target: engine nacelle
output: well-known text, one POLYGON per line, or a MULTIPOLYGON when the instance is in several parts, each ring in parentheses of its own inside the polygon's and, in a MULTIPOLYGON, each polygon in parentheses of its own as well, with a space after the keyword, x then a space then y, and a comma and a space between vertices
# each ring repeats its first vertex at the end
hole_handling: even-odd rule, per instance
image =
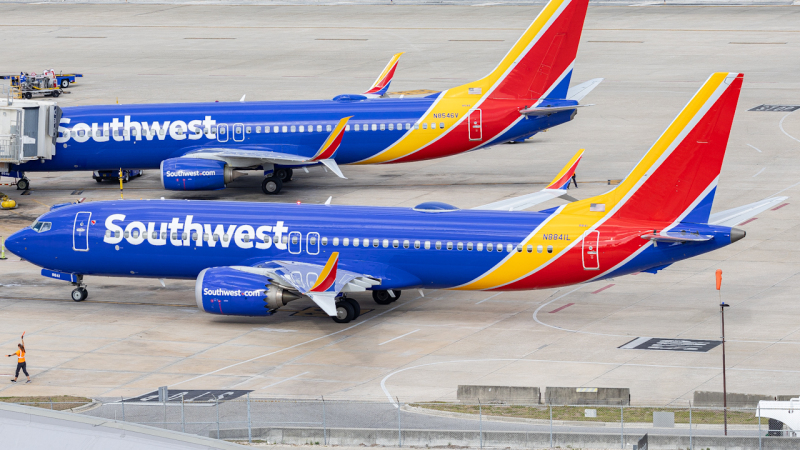
POLYGON ((224 189, 228 183, 234 179, 235 175, 234 171, 223 161, 194 158, 172 158, 161 162, 161 178, 163 189, 172 190, 215 190, 224 189))
POLYGON ((198 308, 209 313, 225 315, 261 316, 271 315, 272 311, 285 305, 289 302, 298 298, 298 296, 279 287, 271 284, 268 278, 264 276, 247 272, 231 267, 215 267, 205 269, 199 274, 196 283, 195 292, 198 308))

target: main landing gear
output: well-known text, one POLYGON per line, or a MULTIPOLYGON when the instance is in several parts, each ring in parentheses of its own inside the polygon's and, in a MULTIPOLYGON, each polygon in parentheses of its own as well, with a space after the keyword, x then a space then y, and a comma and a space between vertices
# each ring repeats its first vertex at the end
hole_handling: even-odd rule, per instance
POLYGON ((293 170, 290 168, 281 168, 275 170, 273 174, 262 181, 262 191, 268 195, 273 195, 277 194, 282 190, 283 184, 292 180, 293 174, 293 170))
POLYGON ((387 305, 399 299, 401 292, 400 290, 373 290, 372 295, 375 302, 380 305, 387 305))
POLYGON ((336 305, 336 311, 337 315, 332 317, 333 320, 338 323, 347 323, 358 318, 361 312, 360 304, 352 298, 342 297, 340 301, 336 305))
POLYGON ((28 190, 30 186, 30 182, 28 179, 24 177, 17 181, 17 190, 28 190))
POLYGON ((82 280, 82 275, 77 275, 77 282, 72 284, 77 287, 72 291, 71 296, 74 302, 82 302, 88 298, 88 291, 85 285, 82 280))

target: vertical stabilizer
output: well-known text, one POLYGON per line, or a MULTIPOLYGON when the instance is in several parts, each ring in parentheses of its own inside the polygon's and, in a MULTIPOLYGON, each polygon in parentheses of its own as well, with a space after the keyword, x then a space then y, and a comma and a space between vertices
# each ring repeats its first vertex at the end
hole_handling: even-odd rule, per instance
POLYGON ((611 192, 600 197, 610 196, 605 203, 614 204, 615 216, 620 218, 671 223, 678 221, 707 222, 726 149, 744 75, 737 73, 714 73, 704 84, 620 185, 611 192))

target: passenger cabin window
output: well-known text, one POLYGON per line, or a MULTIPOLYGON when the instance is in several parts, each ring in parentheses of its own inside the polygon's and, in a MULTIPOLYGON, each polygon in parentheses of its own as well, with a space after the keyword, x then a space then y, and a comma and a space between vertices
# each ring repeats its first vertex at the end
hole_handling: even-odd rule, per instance
POLYGON ((553 251, 553 247, 552 245, 548 245, 547 247, 547 251, 548 253, 552 253, 553 251))
POLYGON ((394 128, 394 124, 390 123, 388 125, 388 130, 392 131, 394 128))
POLYGON ((399 241, 397 240, 393 240, 392 244, 393 248, 399 248, 399 241))
POLYGON ((477 248, 476 250, 480 252, 481 251, 483 251, 483 243, 479 243, 477 244, 477 248))
POLYGON ((285 133, 288 132, 288 127, 286 126, 282 126, 281 128, 281 132, 285 133))
POLYGON ((360 126, 359 124, 355 124, 354 126, 354 130, 356 131, 360 131, 360 126))
POLYGON ((543 251, 543 247, 542 245, 538 245, 537 248, 537 253, 542 253, 543 251))
POLYGON ((326 131, 330 132, 331 130, 332 132, 332 126, 330 125, 326 125, 326 131))
POLYGON ((374 122, 371 126, 371 130, 373 131, 377 131, 377 124, 374 124, 374 122))
POLYGON ((261 133, 261 126, 256 126, 255 128, 255 132, 258 134, 261 133))
POLYGON ((420 249, 420 241, 415 241, 414 244, 414 248, 416 249, 420 249))
POLYGON ((404 240, 403 243, 403 247, 406 249, 408 249, 410 245, 410 244, 408 240, 404 240))
POLYGON ((251 127, 249 126, 248 125, 245 129, 245 131, 247 134, 251 133, 251 127))
POLYGON ((344 238, 343 241, 343 246, 349 246, 349 238, 344 238))
POLYGON ((439 126, 440 129, 444 129, 445 128, 445 124, 444 123, 440 123, 439 126))
POLYGON ((290 132, 294 133, 295 131, 296 133, 296 126, 292 125, 291 127, 290 125, 290 132))
POLYGON ((322 127, 321 125, 317 125, 316 127, 316 131, 318 132, 322 132, 322 127))
POLYGON ((380 123, 380 129, 381 131, 385 131, 386 129, 386 125, 382 123, 381 125, 380 123))
POLYGON ((322 237, 321 239, 321 243, 324 247, 325 246, 328 244, 328 238, 326 237, 322 237))
POLYGON ((494 247, 492 243, 488 243, 486 247, 488 252, 492 252, 494 248, 494 247))
POLYGON ((442 247, 441 242, 439 241, 437 241, 435 245, 436 250, 440 250, 442 247))
POLYGON ((423 130, 426 130, 427 128, 427 123, 423 123, 422 126, 423 130))
POLYGON ((300 125, 299 128, 299 132, 303 132, 305 131, 305 127, 302 125, 300 125))
POLYGON ((333 246, 338 246, 339 244, 339 239, 340 238, 336 237, 334 238, 333 239, 333 246))
POLYGON ((425 241, 424 248, 427 250, 431 249, 430 248, 430 241, 425 241))
POLYGON ((379 245, 379 240, 377 239, 373 239, 373 247, 377 248, 379 245))

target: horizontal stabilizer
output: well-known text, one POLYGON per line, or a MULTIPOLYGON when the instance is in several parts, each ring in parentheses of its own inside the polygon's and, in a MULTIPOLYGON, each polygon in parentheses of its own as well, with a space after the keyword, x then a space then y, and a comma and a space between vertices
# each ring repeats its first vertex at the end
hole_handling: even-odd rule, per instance
POLYGON ((714 235, 706 235, 676 232, 668 232, 660 234, 646 234, 641 236, 641 238, 656 242, 674 243, 695 242, 704 242, 713 239, 714 235))
POLYGON ((495 210, 506 211, 523 210, 540 203, 556 198, 561 197, 573 201, 572 197, 567 195, 567 189, 583 154, 584 150, 580 149, 546 188, 538 192, 533 193, 507 199, 473 208, 477 210, 495 210))
POLYGON ((566 100, 580 101, 587 95, 605 79, 603 78, 596 78, 569 88, 567 93, 566 100))
POLYGON ((544 116, 552 114, 559 112, 573 110, 580 107, 595 106, 592 104, 580 105, 575 104, 575 105, 556 106, 544 107, 539 107, 531 108, 520 110, 520 113, 527 116, 544 116))
POLYGON ((732 227, 738 225, 762 212, 767 210, 788 199, 785 195, 780 197, 773 197, 746 205, 724 211, 711 214, 709 218, 709 224, 732 227))

